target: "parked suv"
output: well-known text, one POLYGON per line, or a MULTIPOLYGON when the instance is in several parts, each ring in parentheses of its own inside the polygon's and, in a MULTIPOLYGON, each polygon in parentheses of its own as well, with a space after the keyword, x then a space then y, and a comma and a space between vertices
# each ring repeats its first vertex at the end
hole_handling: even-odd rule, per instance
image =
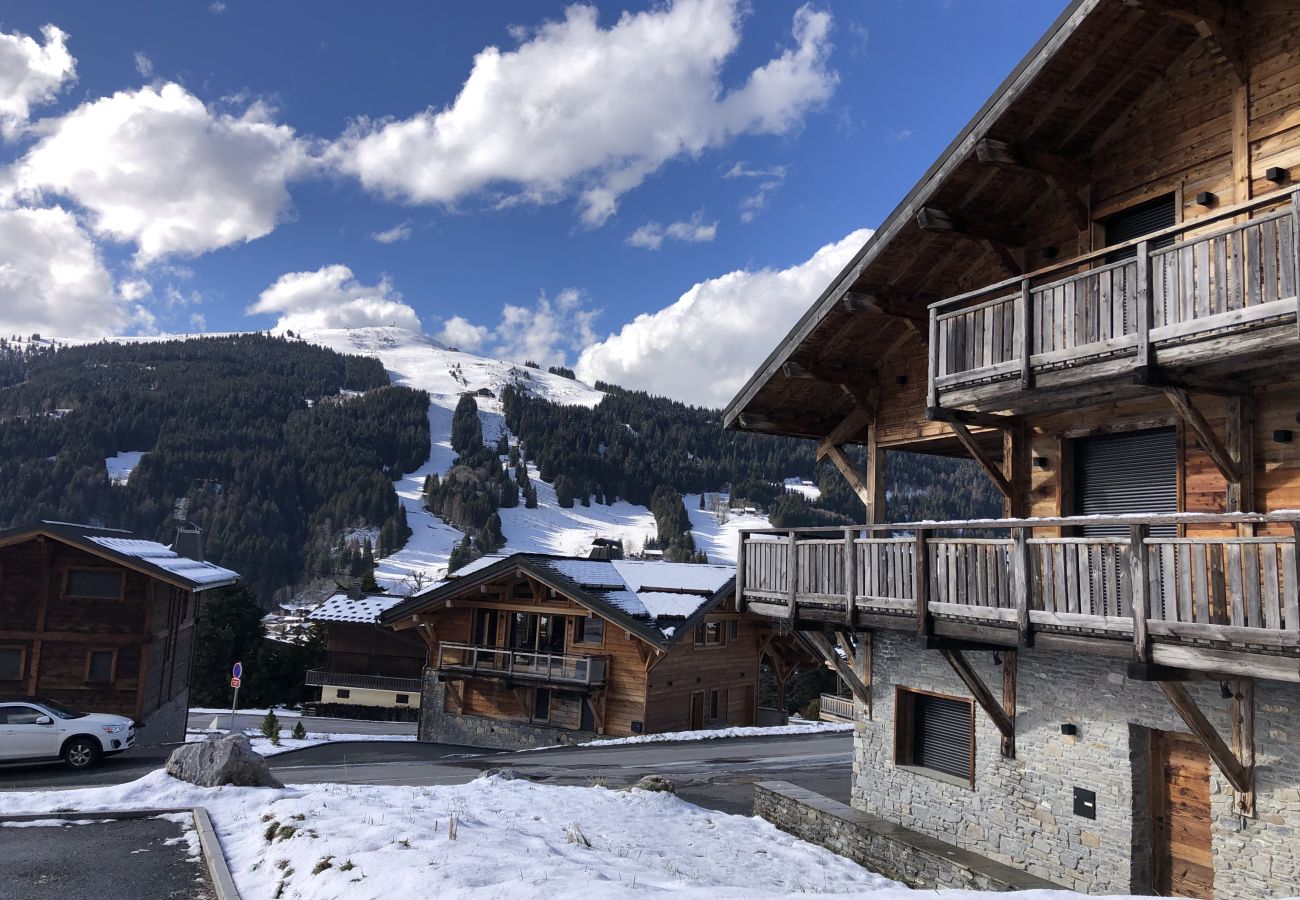
POLYGON ((70 768, 80 770, 90 768, 104 756, 120 753, 134 744, 136 734, 133 721, 122 716, 74 711, 60 704, 41 698, 0 699, 0 765, 47 762, 62 758, 70 768))

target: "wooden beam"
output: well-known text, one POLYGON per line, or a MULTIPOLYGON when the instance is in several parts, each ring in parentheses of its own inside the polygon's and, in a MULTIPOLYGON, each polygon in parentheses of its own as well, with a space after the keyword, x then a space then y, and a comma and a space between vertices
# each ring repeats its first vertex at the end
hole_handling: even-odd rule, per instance
POLYGON ((1248 84, 1249 78, 1243 5, 1235 0, 1129 0, 1130 5, 1141 6, 1181 23, 1193 26, 1201 37, 1211 39, 1219 48, 1234 74, 1239 85, 1248 84))
POLYGON ((1016 416, 987 413, 976 411, 962 410, 939 407, 928 407, 926 413, 926 418, 933 421, 958 422, 967 425, 1005 429, 1016 427, 1022 420, 1016 416))
POLYGON ((806 631, 803 635, 822 659, 829 664, 846 683, 854 697, 866 706, 871 705, 871 694, 870 689, 859 676, 852 665, 837 653, 831 641, 820 632, 806 631))
MULTIPOLYGON (((1241 479, 1227 484, 1227 512, 1254 512, 1254 405, 1251 397, 1233 397, 1228 400, 1226 406, 1226 451, 1237 467, 1241 479)), ((1245 526, 1239 533, 1243 536, 1252 536, 1256 530, 1251 526, 1245 526)))
POLYGON ((907 308, 893 298, 885 298, 877 294, 849 291, 844 294, 841 302, 846 312, 853 314, 866 313, 905 320, 921 326, 927 322, 927 317, 907 308))
POLYGON ((1232 749, 1235 756, 1246 770, 1250 783, 1248 791, 1234 791, 1234 811, 1241 815, 1252 817, 1256 815, 1254 784, 1255 751, 1254 736, 1254 680, 1246 678, 1230 681, 1232 696, 1231 712, 1232 720, 1232 749))
POLYGON ((873 494, 871 486, 840 446, 831 446, 827 451, 826 455, 834 464, 866 507, 871 507, 873 498, 873 494))
MULTIPOLYGON (((997 728, 1002 736, 1002 751, 1004 756, 1014 757, 1014 737, 1015 733, 1014 710, 1009 713, 999 702, 970 665, 961 650, 940 650, 941 654, 997 728)), ((1004 654, 1004 666, 1007 659, 1004 654)))
POLYGON ((819 444, 816 451, 816 459, 820 462, 828 456, 832 447, 838 447, 850 442, 856 442, 872 423, 874 416, 872 411, 856 404, 853 409, 819 444))
POLYGON ((1150 366, 1140 366, 1135 369, 1131 380, 1135 384, 1162 390, 1175 389, 1212 396, 1233 397, 1249 396, 1252 392, 1252 385, 1248 382, 1225 377, 1210 377, 1185 374, 1176 376, 1157 370, 1150 366))
POLYGON ((1195 407, 1186 391, 1179 388, 1165 388, 1164 393, 1184 421, 1195 433, 1202 447, 1219 469, 1229 483, 1240 483, 1242 479, 1240 468, 1232 458, 1200 411, 1195 407))
POLYGON ((959 422, 950 422, 950 426, 962 444, 985 472, 1009 503, 1013 497, 1013 492, 1011 484, 1003 473, 1001 469, 975 440, 965 425, 959 422))
POLYGON ((1246 768, 1219 734, 1181 683, 1175 682, 1157 682, 1158 686, 1190 731, 1205 748, 1233 789, 1244 794, 1252 790, 1253 773, 1246 768))
POLYGON ((1003 662, 1003 686, 1002 707, 1004 711, 1008 711, 1011 718, 1013 727, 1011 735, 1002 735, 1000 748, 1003 758, 1016 758, 1016 747, 1014 725, 1017 708, 1017 674, 1018 652, 1014 650, 1006 650, 1002 652, 1003 662))
POLYGON ((976 144, 976 158, 983 164, 1002 169, 1032 173, 1043 179, 1071 213, 1076 228, 1083 230, 1089 223, 1089 207, 1080 194, 1080 190, 1090 180, 1084 166, 1064 156, 991 138, 984 138, 976 144))
POLYGON ((922 207, 916 214, 916 223, 921 230, 934 233, 944 233, 981 242, 1012 275, 1023 274, 1023 264, 1011 253, 1009 248, 1022 246, 1023 240, 1006 230, 987 223, 972 223, 947 211, 933 207, 922 207))

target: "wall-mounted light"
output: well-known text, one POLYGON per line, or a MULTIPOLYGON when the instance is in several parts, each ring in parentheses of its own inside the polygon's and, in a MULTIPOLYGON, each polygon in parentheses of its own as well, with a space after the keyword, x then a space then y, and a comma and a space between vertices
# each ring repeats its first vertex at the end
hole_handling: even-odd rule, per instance
POLYGON ((1215 205, 1217 202, 1217 197, 1213 192, 1203 191, 1196 194, 1195 201, 1198 205, 1208 207, 1215 205))
POLYGON ((903 386, 907 385, 909 380, 907 375, 897 375, 896 378, 896 384, 899 386, 903 386))
POLYGON ((1289 170, 1285 168, 1275 166, 1267 168, 1265 174, 1265 178, 1270 181, 1277 184, 1285 183, 1289 177, 1289 170))
POLYGON ((998 666, 1002 665, 1003 661, 1003 657, 1000 651, 996 650, 992 652, 992 660, 994 665, 998 666))
POLYGON ((1033 462, 1034 466, 1039 469, 1044 470, 1050 469, 1050 461, 1047 457, 1034 457, 1033 462))
POLYGON ((1223 699, 1231 699, 1233 696, 1233 692, 1229 683, 1225 681, 1220 683, 1220 694, 1223 699))
POLYGON ((1078 732, 1078 729, 1076 725, 1072 723, 1064 723, 1060 725, 1060 731, 1062 735, 1069 736, 1077 736, 1078 732))
POLYGON ((1052 245, 1043 248, 1041 252, 1042 256, 1049 261, 1055 259, 1059 254, 1059 247, 1052 245))
POLYGON ((1280 429, 1273 432, 1272 440, 1276 443, 1291 443, 1293 440, 1293 432, 1290 430, 1280 429))

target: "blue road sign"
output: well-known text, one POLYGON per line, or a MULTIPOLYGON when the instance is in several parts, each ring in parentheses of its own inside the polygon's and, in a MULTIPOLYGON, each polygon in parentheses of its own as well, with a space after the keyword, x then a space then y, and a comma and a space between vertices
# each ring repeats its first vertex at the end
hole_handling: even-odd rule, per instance
POLYGON ((232 668, 232 678, 238 679, 242 677, 242 662, 236 662, 232 668))

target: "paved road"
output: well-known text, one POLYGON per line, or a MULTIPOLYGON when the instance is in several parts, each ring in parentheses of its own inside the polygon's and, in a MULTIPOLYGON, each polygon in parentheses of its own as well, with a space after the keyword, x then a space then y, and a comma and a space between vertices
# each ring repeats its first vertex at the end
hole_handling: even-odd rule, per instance
MULTIPOLYGON (((561 748, 522 753, 496 753, 455 746, 419 743, 333 743, 272 757, 270 766, 284 783, 343 782, 400 785, 427 785, 464 783, 486 768, 510 766, 544 783, 628 785, 646 774, 662 774, 678 783, 680 795, 697 804, 729 812, 748 814, 752 807, 752 782, 771 779, 786 780, 847 803, 851 761, 851 734, 836 733, 807 736, 783 736, 671 743, 667 742, 600 748, 561 748)), ((138 748, 106 761, 98 770, 79 774, 55 767, 0 771, 0 791, 122 783, 163 765, 168 749, 138 748)))
MULTIPOLYGON (((284 734, 288 734, 297 722, 301 721, 308 733, 384 734, 415 735, 417 727, 416 723, 388 722, 349 719, 281 716, 280 720, 284 734)), ((188 729, 201 730, 210 728, 215 718, 220 729, 229 729, 230 715, 228 710, 221 714, 191 712, 188 718, 188 729)), ((265 715, 237 713, 236 718, 236 728, 259 728, 265 715)))

